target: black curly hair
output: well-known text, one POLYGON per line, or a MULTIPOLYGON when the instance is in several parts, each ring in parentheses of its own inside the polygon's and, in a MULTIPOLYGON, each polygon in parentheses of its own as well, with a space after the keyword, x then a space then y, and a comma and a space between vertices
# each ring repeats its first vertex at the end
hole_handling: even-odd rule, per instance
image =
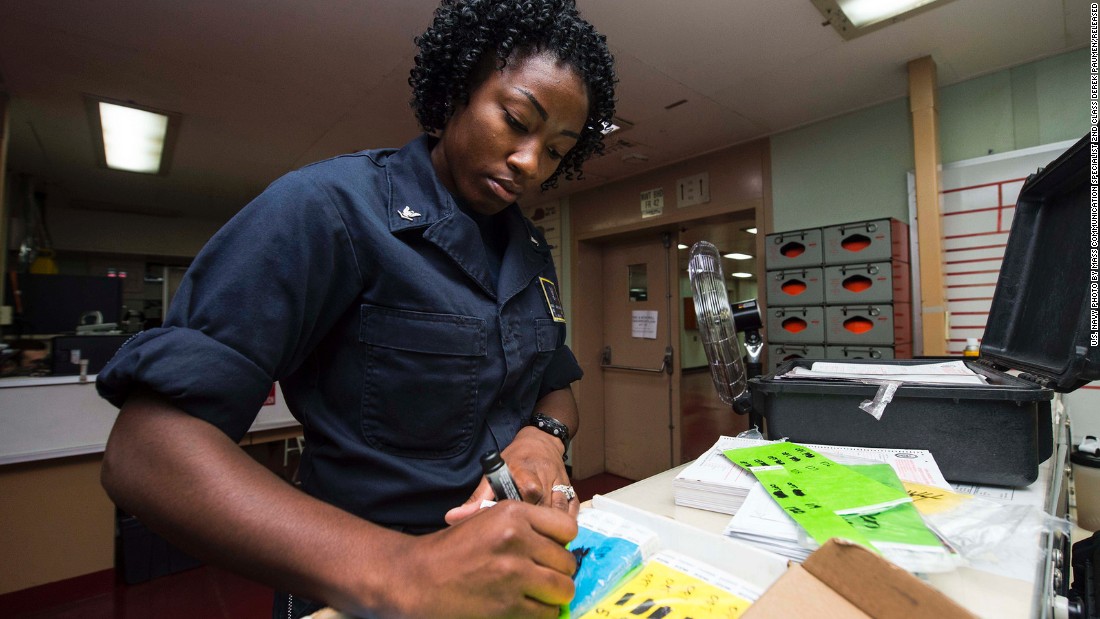
POLYGON ((563 157, 558 168, 541 186, 545 189, 556 187, 559 175, 564 174, 566 179, 583 178, 581 164, 591 156, 603 152, 602 129, 614 114, 616 77, 611 54, 606 46, 606 38, 580 17, 573 0, 444 0, 435 12, 432 26, 415 40, 420 50, 409 78, 413 91, 411 105, 423 130, 430 133, 443 129, 455 107, 468 102, 471 89, 476 87, 484 76, 478 73, 487 52, 494 51, 501 69, 515 53, 551 52, 560 60, 578 71, 587 86, 589 99, 589 112, 578 143, 563 157))

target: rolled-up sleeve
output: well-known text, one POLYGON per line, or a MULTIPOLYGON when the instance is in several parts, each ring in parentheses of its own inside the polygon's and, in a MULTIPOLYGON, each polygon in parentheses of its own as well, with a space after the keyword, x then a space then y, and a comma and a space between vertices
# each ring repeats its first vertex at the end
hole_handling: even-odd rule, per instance
POLYGON ((124 344, 96 379, 99 393, 117 407, 135 390, 153 391, 188 413, 214 424, 236 441, 249 429, 273 383, 297 369, 362 289, 362 273, 344 218, 323 184, 299 170, 275 182, 212 237, 189 268, 167 314, 163 327, 140 333, 124 344))
POLYGON ((543 375, 537 399, 540 399, 550 392, 566 388, 572 383, 582 378, 583 372, 569 346, 563 345, 554 351, 554 355, 543 375))

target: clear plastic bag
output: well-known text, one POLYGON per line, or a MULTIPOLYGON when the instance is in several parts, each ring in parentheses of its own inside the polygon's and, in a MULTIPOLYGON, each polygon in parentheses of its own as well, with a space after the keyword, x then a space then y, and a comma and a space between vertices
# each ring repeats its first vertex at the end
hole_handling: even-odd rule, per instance
POLYGON ((962 559, 971 568, 1029 581, 1033 578, 1036 563, 1043 558, 1042 546, 1049 535, 1060 531, 1068 538, 1072 526, 1068 520, 1051 516, 1034 505, 1008 505, 977 497, 970 497, 945 510, 925 515, 925 521, 962 559))
POLYGON ((736 438, 750 439, 757 440, 765 440, 764 436, 757 427, 753 427, 749 429, 738 434, 736 438))

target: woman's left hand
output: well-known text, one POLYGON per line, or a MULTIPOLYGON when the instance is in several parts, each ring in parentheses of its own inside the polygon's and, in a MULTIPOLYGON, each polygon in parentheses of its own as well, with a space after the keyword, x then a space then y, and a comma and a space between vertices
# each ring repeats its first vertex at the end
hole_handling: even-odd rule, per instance
POLYGON ((569 499, 565 492, 552 490, 556 486, 569 486, 570 483, 562 456, 564 448, 561 440, 532 426, 528 426, 520 430, 512 444, 507 447, 502 454, 509 467, 518 489, 526 502, 549 506, 567 511, 575 515, 579 510, 579 501, 575 498, 569 499))
MULTIPOLYGON (((502 453, 502 457, 507 464, 517 488, 525 502, 560 509, 576 516, 579 510, 579 501, 576 497, 570 498, 561 490, 552 490, 556 486, 571 487, 562 456, 563 444, 559 439, 536 428, 528 426, 521 429, 513 441, 502 453)), ((483 500, 495 500, 486 478, 482 478, 480 483, 466 503, 449 511, 445 517, 446 522, 453 525, 477 512, 483 500)))

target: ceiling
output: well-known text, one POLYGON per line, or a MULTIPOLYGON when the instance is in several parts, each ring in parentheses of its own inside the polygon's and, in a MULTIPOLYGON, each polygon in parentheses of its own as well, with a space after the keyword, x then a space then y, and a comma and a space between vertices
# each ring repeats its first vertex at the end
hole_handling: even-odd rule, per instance
MULTIPOLYGON (((53 0, 0 2, 0 86, 11 98, 9 168, 28 175, 58 203, 74 208, 225 220, 279 175, 315 160, 358 149, 401 145, 416 134, 406 81, 415 51, 412 39, 428 25, 437 0, 53 0), (83 95, 91 94, 181 113, 182 118, 171 170, 163 177, 98 169, 83 95)), ((1088 40, 1088 3, 1083 0, 958 0, 846 43, 808 0, 577 0, 583 15, 608 37, 620 78, 617 115, 633 126, 612 136, 608 154, 586 165, 588 180, 565 182, 546 198, 561 196, 707 152, 906 96, 906 62, 930 54, 937 63, 941 86, 1085 46, 1088 40)))

